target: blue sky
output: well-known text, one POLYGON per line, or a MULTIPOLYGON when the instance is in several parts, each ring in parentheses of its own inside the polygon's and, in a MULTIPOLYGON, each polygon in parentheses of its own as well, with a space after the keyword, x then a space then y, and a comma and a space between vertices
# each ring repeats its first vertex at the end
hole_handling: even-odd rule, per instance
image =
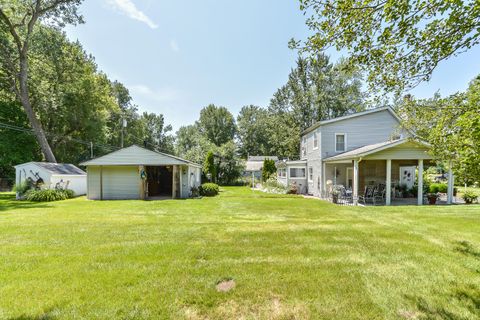
MULTIPOLYGON (((87 51, 95 57, 99 67, 113 80, 118 80, 126 85, 140 110, 164 114, 167 122, 173 125, 175 129, 194 122, 198 117, 200 109, 210 103, 226 106, 235 116, 243 105, 253 104, 266 106, 275 90, 285 83, 296 58, 296 54, 287 47, 290 38, 303 39, 309 34, 296 0, 186 0, 182 1, 162 0, 85 0, 80 9, 87 23, 65 29, 72 40, 78 39, 87 51)), ((478 46, 468 52, 446 61, 436 70, 431 81, 416 88, 413 92, 417 97, 428 97, 438 90, 444 96, 466 88, 470 80, 480 72, 480 50, 478 46)), ((332 59, 337 59, 339 55, 333 54, 332 59)))

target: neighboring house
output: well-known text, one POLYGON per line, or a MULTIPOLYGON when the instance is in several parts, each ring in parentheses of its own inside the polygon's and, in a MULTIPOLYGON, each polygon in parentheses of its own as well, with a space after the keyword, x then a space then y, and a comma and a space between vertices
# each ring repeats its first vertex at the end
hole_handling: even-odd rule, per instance
POLYGON ((87 184, 87 176, 85 172, 72 164, 70 164, 39 162, 27 162, 29 163, 20 164, 14 167, 16 171, 16 184, 19 185, 26 181, 31 184, 37 185, 38 187, 55 189, 54 188, 70 189, 74 191, 76 195, 82 195, 86 194, 87 184))
POLYGON ((250 177, 253 175, 257 180, 261 179, 262 175, 263 165, 265 159, 272 160, 276 162, 278 161, 278 157, 274 156, 249 156, 246 162, 244 176, 246 177, 250 177))
MULTIPOLYGON (((421 142, 414 140, 411 134, 401 128, 399 118, 391 108, 383 107, 318 122, 304 131, 301 138, 300 160, 281 163, 278 170, 278 181, 286 185, 296 184, 300 192, 319 197, 328 197, 330 185, 340 185, 352 190, 354 202, 358 201, 358 196, 363 194, 366 185, 383 184, 387 185, 386 200, 388 206, 391 202, 391 193, 387 191, 393 186, 405 184, 409 187, 414 185, 417 169, 419 173, 418 185, 423 185, 422 175, 424 163, 432 161, 432 157, 428 154, 429 146, 421 142)), ((452 202, 453 188, 453 177, 450 181, 448 202, 452 202)), ((419 205, 423 199, 420 193, 419 205)))
POLYGON ((87 167, 87 198, 94 200, 133 199, 189 198, 192 187, 198 187, 201 183, 201 166, 192 162, 170 155, 145 149, 134 145, 80 164, 87 167))

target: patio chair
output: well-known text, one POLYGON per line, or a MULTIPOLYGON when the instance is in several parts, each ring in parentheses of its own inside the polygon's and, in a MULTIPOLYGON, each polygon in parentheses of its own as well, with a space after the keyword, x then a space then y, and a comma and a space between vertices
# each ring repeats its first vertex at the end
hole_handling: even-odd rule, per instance
POLYGON ((340 192, 340 199, 347 203, 352 203, 353 201, 353 197, 351 192, 348 192, 346 188, 342 185, 341 184, 338 188, 340 192))
POLYGON ((365 206, 367 202, 370 201, 375 205, 376 203, 376 198, 375 191, 376 193, 376 188, 377 187, 368 185, 369 186, 365 186, 364 194, 359 196, 357 200, 362 201, 365 206))
POLYGON ((375 202, 379 201, 383 203, 384 201, 385 203, 386 193, 386 185, 382 184, 379 184, 377 188, 375 189, 374 194, 375 202))

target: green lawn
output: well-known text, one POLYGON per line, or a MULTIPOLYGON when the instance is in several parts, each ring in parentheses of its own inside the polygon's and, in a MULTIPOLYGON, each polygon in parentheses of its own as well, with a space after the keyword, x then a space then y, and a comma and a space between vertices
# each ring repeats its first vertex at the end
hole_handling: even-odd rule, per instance
POLYGON ((240 187, 224 188, 219 197, 194 200, 145 201, 88 201, 83 198, 47 204, 39 204, 13 201, 13 194, 0 194, 0 319, 9 319, 328 319, 480 319, 480 206, 394 207, 341 207, 315 200, 292 196, 268 195, 240 187), (228 292, 217 292, 215 286, 218 280, 234 278, 237 287, 228 292))

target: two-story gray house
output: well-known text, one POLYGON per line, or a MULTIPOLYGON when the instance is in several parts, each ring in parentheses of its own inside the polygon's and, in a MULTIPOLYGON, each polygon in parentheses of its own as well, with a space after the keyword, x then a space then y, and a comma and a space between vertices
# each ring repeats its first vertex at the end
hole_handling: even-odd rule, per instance
MULTIPOLYGON (((430 163, 432 158, 428 151, 430 146, 414 139, 412 134, 403 129, 400 125, 400 119, 390 107, 383 107, 318 122, 304 131, 301 138, 300 160, 283 162, 278 164, 278 181, 286 185, 296 184, 298 192, 324 198, 328 197, 329 187, 337 185, 341 185, 352 192, 355 205, 367 185, 382 184, 386 185, 385 204, 390 205, 394 186, 405 185, 410 188, 417 181, 419 190, 418 204, 422 204, 423 200, 422 188, 423 182, 422 178, 424 163, 430 163)), ((453 191, 453 180, 451 178, 448 198, 451 203, 453 191)))

